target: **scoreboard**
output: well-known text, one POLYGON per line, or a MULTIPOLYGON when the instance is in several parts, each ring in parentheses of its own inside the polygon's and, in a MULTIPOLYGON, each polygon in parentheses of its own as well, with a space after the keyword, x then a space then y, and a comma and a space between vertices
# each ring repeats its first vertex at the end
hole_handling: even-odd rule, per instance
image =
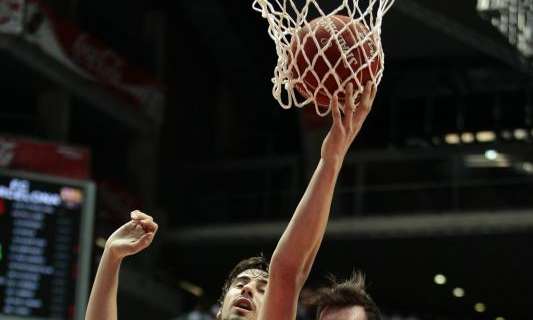
POLYGON ((95 196, 95 187, 91 182, 64 179, 42 175, 0 170, 0 319, 13 320, 33 320, 55 319, 60 320, 83 319, 87 299, 92 247, 92 236, 95 196))

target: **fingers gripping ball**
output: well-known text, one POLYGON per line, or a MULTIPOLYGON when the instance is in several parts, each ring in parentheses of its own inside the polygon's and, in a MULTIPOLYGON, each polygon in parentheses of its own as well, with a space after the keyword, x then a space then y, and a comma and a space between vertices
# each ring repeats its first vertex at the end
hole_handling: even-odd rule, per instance
POLYGON ((381 47, 375 37, 362 22, 356 21, 349 17, 338 15, 316 18, 297 31, 291 40, 290 46, 291 48, 288 60, 291 80, 294 81, 296 90, 306 98, 312 98, 318 106, 328 107, 333 96, 338 92, 340 104, 344 103, 345 96, 344 89, 348 83, 353 83, 355 93, 362 92, 366 83, 370 80, 377 79, 383 70, 381 47))

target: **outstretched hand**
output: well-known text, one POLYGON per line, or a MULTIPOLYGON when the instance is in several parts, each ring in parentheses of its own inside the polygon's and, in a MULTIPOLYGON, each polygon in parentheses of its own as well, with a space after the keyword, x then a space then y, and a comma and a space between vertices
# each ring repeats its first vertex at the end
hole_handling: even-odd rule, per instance
POLYGON ((377 90, 370 80, 366 85, 362 94, 359 105, 356 106, 353 98, 353 86, 350 82, 346 88, 346 101, 341 116, 341 111, 338 100, 338 95, 333 98, 331 107, 332 111, 333 124, 322 145, 321 154, 322 159, 326 161, 331 160, 343 160, 350 146, 359 132, 367 116, 371 109, 377 90))
POLYGON ((131 221, 123 225, 114 232, 108 239, 106 243, 106 248, 116 259, 122 259, 127 256, 133 255, 145 249, 151 244, 159 226, 154 222, 152 217, 137 210, 131 213, 131 221))

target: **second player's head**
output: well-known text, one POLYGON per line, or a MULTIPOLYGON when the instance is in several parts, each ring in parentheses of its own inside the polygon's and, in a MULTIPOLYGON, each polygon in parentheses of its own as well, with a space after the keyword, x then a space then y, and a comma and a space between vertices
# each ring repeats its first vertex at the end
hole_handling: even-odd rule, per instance
POLYGON ((380 312, 376 304, 367 293, 365 287, 365 277, 360 273, 355 273, 350 279, 340 283, 333 280, 331 285, 318 291, 314 299, 314 304, 317 308, 317 320, 381 320, 380 312))

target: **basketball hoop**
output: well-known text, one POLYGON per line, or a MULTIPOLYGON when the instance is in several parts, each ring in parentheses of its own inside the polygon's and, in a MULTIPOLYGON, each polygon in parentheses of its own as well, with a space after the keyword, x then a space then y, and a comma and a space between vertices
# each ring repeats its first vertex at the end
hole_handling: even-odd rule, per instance
POLYGON ((384 55, 381 45, 381 32, 382 18, 392 5, 395 0, 346 0, 322 1, 320 6, 317 0, 254 0, 253 9, 261 13, 268 23, 268 34, 275 42, 278 59, 274 71, 272 92, 274 97, 284 109, 314 104, 317 114, 324 116, 330 112, 329 102, 335 94, 343 101, 345 86, 351 82, 357 95, 363 92, 366 81, 372 81, 376 87, 382 79, 384 64, 384 55))

